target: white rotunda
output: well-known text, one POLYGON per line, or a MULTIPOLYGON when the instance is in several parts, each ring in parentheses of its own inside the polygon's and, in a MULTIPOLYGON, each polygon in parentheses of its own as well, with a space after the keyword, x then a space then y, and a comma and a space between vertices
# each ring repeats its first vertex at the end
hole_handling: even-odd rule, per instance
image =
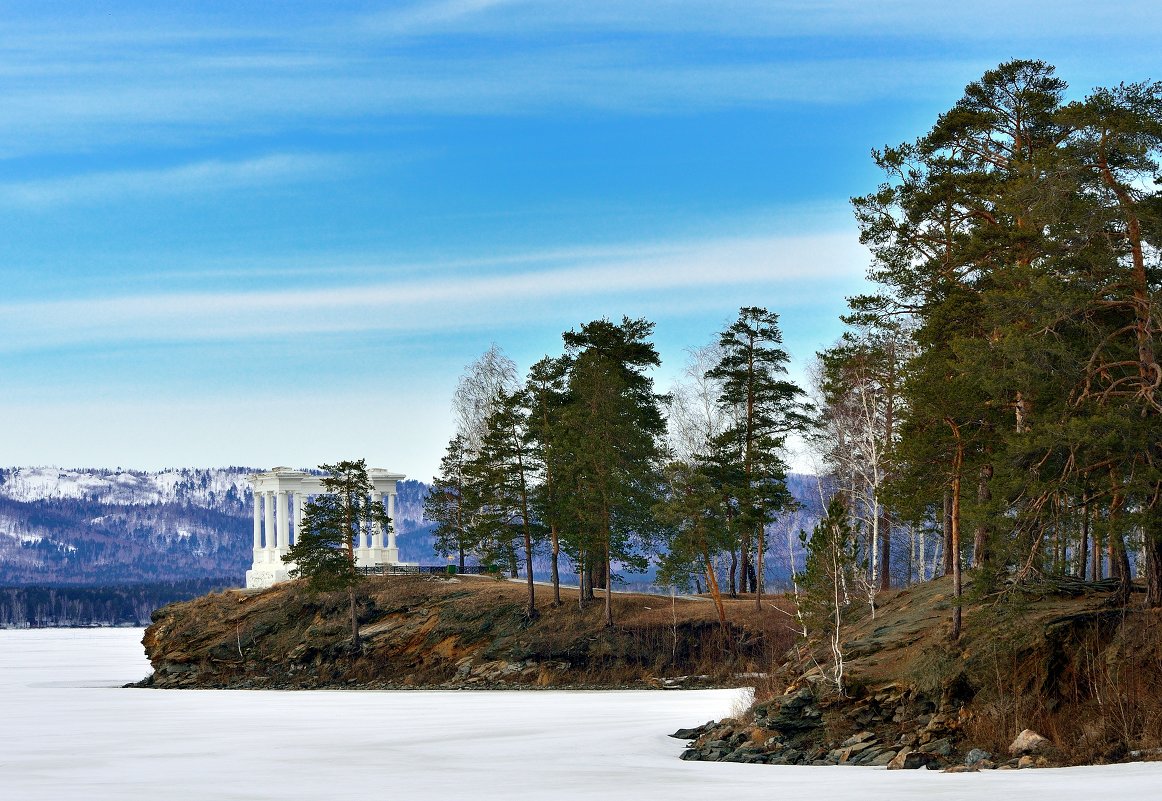
MULTIPOLYGON (((246 588, 264 588, 289 579, 289 570, 294 566, 283 562, 282 558, 300 535, 304 504, 307 498, 324 492, 320 476, 281 466, 266 472, 251 474, 248 478, 253 488, 253 566, 246 573, 246 588)), ((386 497, 388 516, 393 524, 387 532, 386 543, 382 529, 370 534, 361 534, 355 550, 358 568, 371 568, 400 564, 394 526, 397 482, 404 480, 405 475, 373 467, 367 471, 373 487, 372 502, 381 504, 386 497)))

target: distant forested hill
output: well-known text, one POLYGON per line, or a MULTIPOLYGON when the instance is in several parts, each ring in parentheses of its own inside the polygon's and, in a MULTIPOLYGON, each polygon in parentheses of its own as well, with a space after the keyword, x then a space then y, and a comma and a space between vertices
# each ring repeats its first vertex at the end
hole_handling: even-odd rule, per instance
POLYGON ((107 587, 71 586, 61 587, 39 586, 0 587, 0 628, 72 627, 77 626, 147 626, 154 610, 173 602, 191 599, 231 586, 231 582, 212 579, 193 579, 183 581, 120 585, 107 587))
MULTIPOLYGON (((0 469, 0 586, 109 586, 213 579, 225 585, 240 585, 251 560, 252 498, 246 476, 256 470, 244 467, 175 469, 156 472, 98 469, 23 468, 0 469)), ((421 518, 426 485, 409 480, 399 486, 396 523, 403 559, 431 560, 431 539, 421 518)))

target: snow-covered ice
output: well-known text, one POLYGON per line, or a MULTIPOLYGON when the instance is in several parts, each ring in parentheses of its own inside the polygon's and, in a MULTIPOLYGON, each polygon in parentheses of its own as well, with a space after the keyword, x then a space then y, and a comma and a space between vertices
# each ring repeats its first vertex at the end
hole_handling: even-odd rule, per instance
POLYGON ((674 730, 728 714, 740 695, 734 691, 612 692, 369 692, 171 691, 120 689, 118 685, 142 677, 149 670, 139 645, 140 629, 0 631, 0 799, 7 801, 138 801, 171 801, 395 799, 402 801, 480 799, 585 799, 650 801, 743 797, 866 801, 1040 799, 1064 801, 1125 797, 1155 798, 1162 789, 1162 763, 1053 770, 964 774, 833 767, 819 768, 682 762, 677 758, 684 744, 665 735, 674 730))

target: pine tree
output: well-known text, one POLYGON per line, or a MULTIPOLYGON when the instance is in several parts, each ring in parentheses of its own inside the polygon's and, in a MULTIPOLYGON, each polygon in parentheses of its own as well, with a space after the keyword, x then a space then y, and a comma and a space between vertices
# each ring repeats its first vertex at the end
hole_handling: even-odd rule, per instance
POLYGON ((643 546, 653 537, 656 524, 651 514, 659 483, 658 472, 665 421, 661 411, 662 397, 653 393, 653 381, 644 371, 661 363, 656 350, 648 339, 654 325, 646 320, 624 318, 619 326, 603 319, 564 334, 568 371, 568 400, 561 413, 560 464, 565 470, 560 484, 571 525, 566 531, 583 574, 598 572, 605 588, 605 625, 612 626, 612 565, 614 560, 631 567, 644 567, 643 546))
POLYGON ((1148 262, 1162 240, 1162 196, 1154 179, 1162 167, 1162 84, 1132 84, 1096 90, 1083 101, 1062 105, 1065 83, 1042 61, 1011 61, 989 71, 919 140, 874 154, 888 177, 877 192, 854 201, 864 240, 876 256, 871 276, 884 290, 855 302, 861 314, 912 317, 920 353, 907 365, 904 415, 889 488, 896 509, 914 519, 931 516, 945 494, 948 569, 956 574, 960 555, 950 540, 972 526, 972 560, 978 588, 1008 570, 1020 581, 1051 573, 1101 573, 1100 552, 1088 550, 1104 539, 1110 566, 1128 600, 1132 573, 1126 538, 1142 536, 1148 605, 1162 605, 1162 410, 1159 399, 1162 375, 1157 358, 1159 273, 1148 262))
POLYGON ((738 410, 737 422, 718 437, 719 463, 735 461, 737 480, 729 490, 736 504, 743 566, 743 583, 747 580, 751 542, 756 546, 754 587, 756 607, 760 609, 763 587, 765 530, 777 511, 793 502, 785 484, 786 466, 782 458, 786 438, 790 433, 805 430, 809 424, 802 389, 784 377, 789 356, 782 346, 782 335, 778 325, 778 315, 759 307, 740 308, 738 320, 721 333, 722 360, 707 376, 722 381, 721 406, 738 410))
POLYGON ((558 464, 561 457, 561 415, 566 403, 565 377, 567 366, 564 360, 545 357, 531 367, 527 378, 525 395, 528 412, 528 430, 532 457, 541 467, 540 481, 533 490, 533 503, 536 515, 549 530, 551 562, 551 578, 554 606, 561 605, 559 564, 562 525, 563 495, 559 477, 567 472, 558 464))
POLYGON ((446 556, 457 555, 459 570, 464 571, 466 553, 472 551, 476 544, 470 522, 474 518, 476 502, 470 480, 466 470, 469 458, 464 437, 457 433, 449 442, 440 464, 440 473, 434 477, 430 490, 424 501, 424 517, 435 524, 433 550, 438 554, 446 556))
POLYGON ((532 620, 536 615, 533 564, 534 543, 541 539, 541 525, 534 519, 531 501, 533 477, 539 470, 528 442, 528 414, 523 393, 506 393, 502 391, 487 422, 485 435, 478 454, 469 462, 466 471, 479 491, 479 499, 482 512, 481 532, 483 541, 493 556, 507 556, 514 559, 518 548, 523 551, 528 595, 526 617, 532 620))
POLYGON ((691 578, 699 574, 704 576, 715 605, 723 632, 727 633, 726 614, 714 566, 714 558, 731 547, 725 520, 725 505, 720 490, 702 467, 688 462, 674 461, 663 469, 665 496, 653 507, 654 515, 664 525, 665 548, 660 558, 659 580, 687 586, 691 578))
POLYGON ((388 530, 392 523, 382 505, 373 503, 371 497, 373 487, 367 473, 365 459, 320 465, 325 474, 321 480, 325 492, 315 496, 305 504, 299 541, 294 544, 283 558, 285 562, 294 563, 291 576, 305 578, 310 592, 330 592, 346 590, 349 600, 352 648, 359 646, 359 630, 356 599, 356 589, 363 579, 356 565, 355 548, 359 535, 378 530, 388 530))

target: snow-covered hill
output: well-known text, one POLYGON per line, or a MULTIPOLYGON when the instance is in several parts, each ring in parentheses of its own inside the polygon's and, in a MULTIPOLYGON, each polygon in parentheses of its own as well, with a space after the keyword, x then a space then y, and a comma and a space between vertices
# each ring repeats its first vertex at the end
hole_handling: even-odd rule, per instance
POLYGON ((13 500, 34 501, 53 499, 82 499, 114 505, 133 505, 175 503, 187 503, 209 507, 233 503, 250 496, 245 475, 256 471, 252 468, 236 467, 213 469, 170 469, 158 472, 98 469, 77 470, 46 467, 22 467, 0 471, 0 494, 13 500))
MULTIPOLYGON (((211 578, 240 583, 251 559, 252 497, 246 477, 256 469, 244 467, 170 469, 154 472, 127 470, 19 467, 0 470, 0 585, 101 585, 211 578)), ((422 502, 427 486, 410 480, 399 487, 396 522, 403 558, 415 560, 430 559, 430 540, 422 522, 422 502)))

